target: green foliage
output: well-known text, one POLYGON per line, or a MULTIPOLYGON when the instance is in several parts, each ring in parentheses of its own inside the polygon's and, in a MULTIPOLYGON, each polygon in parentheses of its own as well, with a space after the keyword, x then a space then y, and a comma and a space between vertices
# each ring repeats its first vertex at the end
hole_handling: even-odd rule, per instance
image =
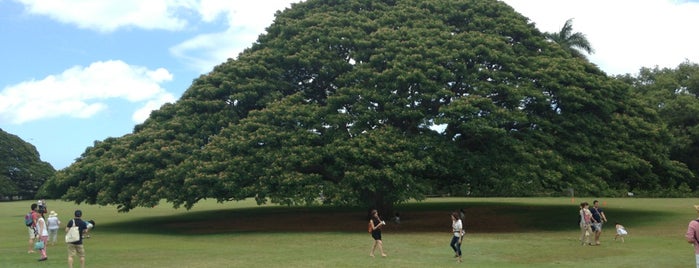
POLYGON ((635 99, 630 85, 610 78, 583 58, 574 57, 560 46, 549 41, 523 17, 502 2, 477 0, 332 1, 308 0, 277 14, 275 21, 251 48, 197 79, 177 103, 163 107, 127 136, 95 143, 73 165, 60 172, 45 188, 70 200, 104 205, 115 204, 124 212, 139 206, 153 206, 163 199, 189 209, 202 199, 212 198, 220 202, 254 197, 258 203, 301 204, 347 204, 373 206, 390 210, 393 205, 430 194, 450 194, 484 196, 537 196, 558 195, 573 187, 577 193, 600 195, 623 190, 653 190, 664 187, 693 186, 683 165, 668 158, 667 132, 654 112, 635 99))
MULTIPOLYGON (((15 135, 5 132, 0 128, 0 199, 35 199, 40 186, 47 180, 54 175, 55 170, 49 163, 41 161, 39 154, 34 146, 24 141, 15 135)), ((39 197, 48 197, 41 194, 39 197)))
POLYGON ((666 160, 669 167, 666 171, 680 176, 670 176, 674 178, 681 176, 687 179, 676 181, 672 179, 669 183, 672 188, 663 190, 674 192, 676 186, 681 194, 689 192, 685 187, 695 190, 699 189, 699 182, 695 179, 699 173, 699 65, 695 63, 685 62, 674 68, 642 68, 637 76, 633 77, 629 75, 616 77, 617 79, 633 86, 638 99, 650 109, 657 113, 656 121, 660 122, 655 131, 662 133, 662 138, 652 143, 645 143, 648 153, 654 153, 653 150, 657 150, 657 144, 665 144, 664 153, 670 153, 670 160, 666 160), (684 169, 686 165, 692 173, 684 169))

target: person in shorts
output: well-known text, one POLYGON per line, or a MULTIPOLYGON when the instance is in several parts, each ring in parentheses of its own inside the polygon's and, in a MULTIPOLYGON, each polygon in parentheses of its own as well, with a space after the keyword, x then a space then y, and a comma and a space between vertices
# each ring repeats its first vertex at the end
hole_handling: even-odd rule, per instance
MULTIPOLYGON (((79 240, 71 243, 67 243, 68 255, 68 264, 70 268, 73 268, 74 257, 78 256, 80 260, 81 268, 85 268, 85 251, 84 249, 82 235, 81 235, 79 240)), ((65 230, 66 234, 72 226, 78 226, 79 232, 81 234, 85 233, 88 228, 87 223, 82 220, 82 211, 77 209, 74 213, 75 218, 73 220, 69 221, 65 230)))
POLYGON ((29 238, 28 245, 29 243, 28 253, 34 253, 34 243, 35 239, 39 239, 38 230, 37 232, 36 225, 37 221, 40 216, 37 212, 38 204, 34 203, 30 206, 31 210, 32 224, 29 226, 27 226, 28 230, 29 238))
POLYGON ((593 207, 589 209, 592 214, 593 219, 592 220, 592 230, 594 234, 595 245, 600 245, 600 235, 601 237, 603 223, 607 221, 606 217, 602 208, 599 207, 599 203, 598 200, 594 200, 593 203, 593 207))

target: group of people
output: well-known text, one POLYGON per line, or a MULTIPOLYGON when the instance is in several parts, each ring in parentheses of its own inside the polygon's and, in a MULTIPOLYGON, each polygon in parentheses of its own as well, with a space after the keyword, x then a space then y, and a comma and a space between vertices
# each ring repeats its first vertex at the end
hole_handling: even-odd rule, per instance
POLYGON ((57 238, 57 232, 60 221, 58 221, 57 214, 53 211, 49 214, 49 218, 46 220, 45 214, 46 208, 41 199, 38 203, 35 203, 30 206, 31 210, 30 215, 31 219, 31 223, 28 227, 29 241, 29 248, 28 253, 34 253, 34 249, 39 250, 41 256, 37 261, 47 261, 46 246, 49 242, 49 237, 51 237, 54 245, 57 238), (35 247, 35 240, 39 243, 42 247, 35 247))
MULTIPOLYGON (((452 227, 451 231, 453 235, 451 240, 450 245, 455 254, 454 256, 457 260, 458 264, 462 262, 462 255, 461 246, 465 233, 462 220, 465 216, 462 208, 459 212, 454 212, 450 214, 452 222, 452 227)), ((381 220, 377 210, 375 209, 370 211, 369 220, 369 230, 374 241, 369 255, 373 258, 376 249, 378 248, 382 257, 387 257, 387 254, 384 252, 381 232, 382 226, 386 225, 385 221, 381 220)))
MULTIPOLYGON (((36 203, 31 204, 30 210, 31 223, 27 225, 29 237, 29 248, 28 253, 35 253, 35 249, 40 251, 40 258, 37 260, 41 262, 48 260, 47 251, 48 244, 55 245, 58 240, 58 232, 61 222, 58 217, 58 213, 51 211, 46 219, 47 206, 45 200, 40 200, 36 203)), ((82 220, 82 211, 77 209, 74 213, 75 218, 68 222, 65 229, 67 233, 72 226, 77 226, 81 235, 78 241, 67 243, 68 253, 68 261, 69 267, 73 267, 74 257, 77 256, 80 260, 81 267, 85 267, 85 253, 82 240, 83 236, 88 230, 89 223, 82 220)))
POLYGON ((580 205, 580 220, 579 224, 581 229, 581 235, 580 239, 581 245, 600 245, 601 243, 599 239, 601 235, 603 223, 607 221, 606 216, 603 211, 599 206, 599 202, 595 200, 592 208, 589 207, 589 203, 583 201, 580 205), (589 240, 594 234, 594 242, 589 240))
MULTIPOLYGON (((583 201, 580 205, 579 218, 580 218, 579 223, 581 231, 580 241, 581 245, 597 246, 601 244, 600 240, 603 224, 607 222, 606 216, 603 210, 599 205, 598 200, 593 200, 593 207, 589 207, 589 203, 583 201), (594 234, 594 241, 590 240, 594 234)), ((614 240, 620 239, 624 243, 624 238, 628 233, 625 227, 618 222, 615 225, 616 232, 614 240)))

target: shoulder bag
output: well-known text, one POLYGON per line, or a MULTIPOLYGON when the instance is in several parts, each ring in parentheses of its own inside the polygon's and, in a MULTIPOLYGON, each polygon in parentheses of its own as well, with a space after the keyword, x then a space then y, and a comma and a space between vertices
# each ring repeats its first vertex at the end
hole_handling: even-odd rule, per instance
POLYGON ((75 220, 72 220, 72 228, 71 226, 65 236, 65 242, 67 243, 71 243, 76 242, 80 240, 80 235, 79 228, 76 223, 75 220))

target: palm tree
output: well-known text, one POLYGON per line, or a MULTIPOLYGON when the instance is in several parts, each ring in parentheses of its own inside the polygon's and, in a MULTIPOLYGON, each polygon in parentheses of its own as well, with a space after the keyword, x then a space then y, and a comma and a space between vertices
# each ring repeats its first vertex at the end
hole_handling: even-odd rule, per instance
POLYGON ((558 44, 575 56, 583 58, 587 58, 578 50, 582 50, 590 54, 595 53, 591 46, 584 33, 577 32, 573 33, 572 22, 572 18, 566 21, 560 32, 556 33, 551 33, 547 32, 543 34, 547 39, 552 41, 558 44))

